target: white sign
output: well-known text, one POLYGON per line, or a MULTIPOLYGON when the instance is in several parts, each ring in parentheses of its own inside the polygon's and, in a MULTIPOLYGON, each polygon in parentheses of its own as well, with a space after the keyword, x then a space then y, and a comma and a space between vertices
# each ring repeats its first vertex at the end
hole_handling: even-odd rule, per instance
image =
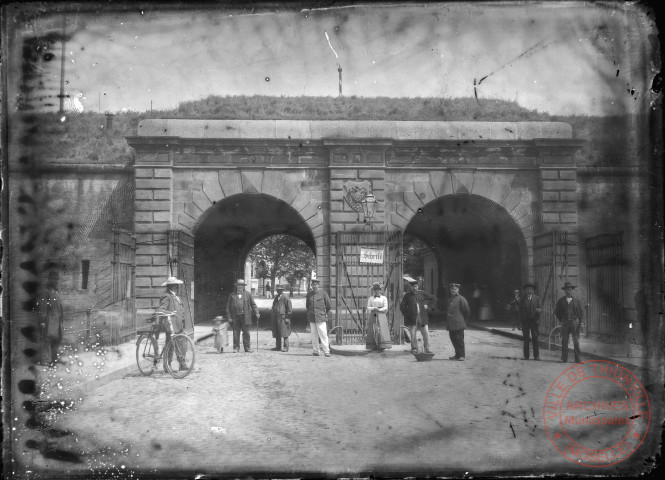
POLYGON ((375 249, 371 248, 361 247, 360 250, 360 263, 371 264, 383 264, 384 253, 384 249, 375 249))

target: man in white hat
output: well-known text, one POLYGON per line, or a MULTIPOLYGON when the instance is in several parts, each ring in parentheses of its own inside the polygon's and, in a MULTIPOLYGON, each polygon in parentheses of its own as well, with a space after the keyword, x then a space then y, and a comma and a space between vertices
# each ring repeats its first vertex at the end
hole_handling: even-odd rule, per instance
POLYGON ((238 352, 240 348, 240 333, 242 330, 243 346, 246 353, 253 353, 250 344, 250 333, 249 329, 252 324, 252 315, 255 316, 258 322, 260 315, 258 308, 250 293, 245 290, 246 283, 243 279, 239 279, 236 283, 236 292, 229 295, 227 303, 227 319, 233 326, 233 343, 234 353, 238 352))
POLYGON ((410 276, 403 276, 404 280, 408 283, 408 290, 404 295, 400 304, 400 310, 404 316, 404 325, 408 327, 410 331, 411 345, 411 353, 418 353, 418 345, 416 337, 417 331, 420 331, 423 339, 424 349, 426 353, 433 353, 430 347, 429 339, 428 320, 428 311, 436 304, 437 298, 427 292, 418 289, 418 281, 410 276))
MULTIPOLYGON (((171 339, 172 334, 184 333, 185 325, 184 306, 182 301, 177 294, 179 286, 184 282, 171 275, 161 286, 166 286, 166 292, 160 297, 159 310, 162 312, 173 312, 174 314, 170 316, 170 327, 167 322, 162 324, 166 335, 166 345, 171 339)), ((178 362, 181 370, 186 370, 185 360, 181 357, 177 357, 178 362)), ((186 349, 186 345, 182 344, 176 351, 186 349)))

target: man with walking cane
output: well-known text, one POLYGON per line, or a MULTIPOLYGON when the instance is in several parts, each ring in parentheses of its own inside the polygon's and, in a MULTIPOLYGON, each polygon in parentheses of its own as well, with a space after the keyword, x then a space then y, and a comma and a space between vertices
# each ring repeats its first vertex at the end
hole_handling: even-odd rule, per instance
POLYGON ((234 353, 238 352, 240 348, 240 334, 242 330, 243 347, 246 353, 252 353, 250 342, 250 333, 249 329, 252 323, 252 314, 256 317, 257 323, 257 336, 258 334, 258 322, 260 315, 258 308, 250 293, 245 290, 246 282, 241 279, 236 282, 236 292, 229 295, 227 303, 227 319, 233 326, 233 343, 234 353))

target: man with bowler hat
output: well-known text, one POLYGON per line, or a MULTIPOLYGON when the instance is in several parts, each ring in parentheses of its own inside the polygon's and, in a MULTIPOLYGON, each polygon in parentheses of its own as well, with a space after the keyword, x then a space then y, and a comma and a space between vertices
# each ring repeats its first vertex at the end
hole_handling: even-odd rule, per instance
POLYGON ((408 284, 409 291, 405 293, 400 304, 400 310, 404 316, 404 325, 409 327, 411 340, 411 353, 418 353, 418 346, 416 334, 419 329, 423 339, 424 349, 426 353, 432 353, 429 342, 428 319, 428 312, 436 302, 436 297, 424 291, 418 289, 418 281, 408 276, 403 277, 408 284))
POLYGON ((460 284, 450 282, 449 286, 450 292, 450 296, 447 307, 447 328, 449 332, 450 339, 455 351, 455 355, 448 358, 452 360, 465 361, 464 329, 466 328, 466 321, 469 317, 470 313, 470 308, 466 299, 459 294, 460 284))
POLYGON ((291 332, 291 326, 292 304, 291 299, 284 294, 284 285, 278 284, 276 287, 276 294, 272 306, 271 314, 272 332, 273 336, 276 340, 276 345, 273 351, 279 351, 288 352, 289 349, 288 338, 291 332))
POLYGON ((539 360, 539 343, 538 323, 542 309, 540 297, 535 294, 535 285, 531 283, 527 283, 522 287, 525 293, 520 300, 519 309, 523 335, 523 352, 525 361, 529 359, 529 343, 530 337, 533 349, 534 360, 539 360))
POLYGON ((242 278, 236 281, 236 292, 229 295, 227 303, 227 319, 233 326, 233 343, 234 353, 238 352, 240 348, 240 332, 242 331, 243 346, 246 353, 252 353, 253 351, 250 346, 250 333, 249 329, 252 324, 252 313, 256 317, 257 323, 260 317, 258 308, 251 294, 245 290, 246 283, 242 278))
POLYGON ((579 345, 579 331, 583 321, 583 309, 581 303, 578 299, 573 297, 573 290, 577 287, 569 282, 565 282, 563 288, 565 295, 558 300, 554 312, 557 319, 561 322, 562 348, 562 352, 561 363, 567 363, 568 351, 568 343, 569 335, 572 335, 575 361, 577 363, 581 362, 581 357, 579 345))
POLYGON ((52 365, 56 363, 58 359, 58 350, 63 338, 63 328, 64 320, 63 309, 58 289, 59 272, 55 271, 50 271, 48 275, 46 286, 37 303, 37 309, 39 321, 40 343, 40 363, 43 365, 52 365))
POLYGON ((319 288, 319 279, 311 279, 311 290, 307 295, 306 299, 307 319, 310 324, 313 353, 314 356, 319 356, 319 340, 320 340, 325 357, 330 357, 330 353, 329 342, 327 332, 327 322, 328 314, 332 306, 329 295, 323 290, 319 288))

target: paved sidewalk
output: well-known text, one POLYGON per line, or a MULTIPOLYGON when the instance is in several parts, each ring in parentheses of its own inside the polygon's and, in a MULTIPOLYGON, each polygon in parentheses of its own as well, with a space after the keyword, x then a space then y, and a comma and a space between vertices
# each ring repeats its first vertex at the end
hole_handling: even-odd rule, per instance
MULTIPOLYGON (((658 369, 658 352, 648 352, 646 348, 640 345, 624 343, 610 344, 582 336, 579 340, 581 353, 584 359, 597 359, 614 361, 637 368, 643 368, 658 369)), ((477 321, 468 323, 470 327, 488 331, 510 338, 523 340, 522 332, 517 329, 513 330, 511 326, 499 321, 492 321, 484 322, 477 321)), ((543 349, 550 346, 559 353, 562 345, 553 338, 551 344, 546 340, 541 339, 540 345, 543 349)), ((572 338, 570 338, 568 348, 568 355, 569 361, 574 360, 572 338)))

